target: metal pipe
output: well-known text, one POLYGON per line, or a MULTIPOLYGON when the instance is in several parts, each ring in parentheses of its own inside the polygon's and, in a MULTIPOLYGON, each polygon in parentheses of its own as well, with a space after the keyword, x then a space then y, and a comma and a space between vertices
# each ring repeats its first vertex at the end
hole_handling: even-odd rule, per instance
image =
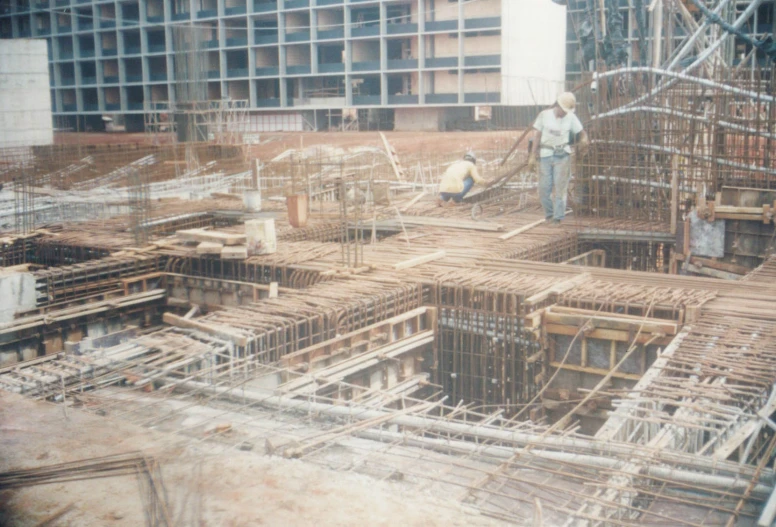
MULTIPOLYGON (((484 425, 450 421, 443 418, 438 419, 427 415, 421 416, 397 414, 384 423, 424 430, 430 430, 451 435, 475 436, 481 439, 515 444, 520 446, 539 445, 546 451, 550 449, 579 451, 601 459, 610 459, 616 456, 626 456, 632 463, 644 446, 609 441, 601 442, 585 438, 533 433, 520 430, 496 428, 484 425)), ((177 384, 177 388, 208 392, 234 399, 242 404, 248 401, 267 406, 360 420, 385 418, 391 411, 330 404, 301 400, 287 396, 275 395, 273 391, 248 388, 244 386, 239 388, 215 386, 194 381, 177 384)), ((697 482, 705 478, 709 485, 734 486, 741 480, 745 469, 737 464, 674 451, 663 450, 655 454, 655 461, 677 463, 698 470, 722 472, 733 476, 708 475, 690 471, 658 467, 647 467, 648 473, 657 477, 672 477, 697 482)), ((772 490, 773 470, 764 470, 760 482, 756 487, 756 493, 767 496, 772 490)))
MULTIPOLYGON (((667 66, 665 69, 671 70, 687 55, 698 38, 705 33, 710 24, 707 18, 691 36, 687 39, 674 58, 667 66)), ((729 2, 731 0, 722 0, 718 6, 713 11, 713 13, 718 15, 729 2)))

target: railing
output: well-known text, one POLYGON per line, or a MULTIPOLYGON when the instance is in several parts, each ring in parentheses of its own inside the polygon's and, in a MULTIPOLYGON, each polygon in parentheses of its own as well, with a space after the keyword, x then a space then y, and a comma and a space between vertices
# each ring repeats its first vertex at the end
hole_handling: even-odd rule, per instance
POLYGON ((387 26, 387 34, 395 34, 418 33, 418 23, 389 23, 387 26))
POLYGON ((249 72, 248 68, 233 68, 231 69, 227 69, 227 78, 244 77, 249 77, 249 72))
POLYGON ((162 15, 160 16, 147 16, 146 19, 147 23, 151 24, 160 23, 164 22, 164 16, 162 15))
POLYGON ((501 17, 485 17, 481 18, 476 18, 468 19, 464 20, 464 29, 484 29, 501 28, 501 17))
POLYGON ((418 69, 418 59, 393 59, 387 61, 387 65, 388 69, 396 70, 399 69, 418 69))
POLYGON ((226 46, 230 47, 247 46, 247 37, 230 37, 226 39, 226 46))
POLYGON ((70 78, 63 77, 60 84, 63 86, 71 86, 75 85, 75 78, 73 77, 68 77, 70 78))
POLYGON ((220 71, 218 70, 211 70, 207 72, 207 78, 210 79, 216 79, 220 77, 220 71))
POLYGON ((148 49, 149 53, 162 53, 166 51, 166 45, 162 43, 163 44, 149 44, 148 49))
POLYGON ((266 34, 267 33, 260 34, 257 30, 255 33, 254 40, 255 44, 259 45, 264 44, 278 44, 278 33, 266 34))
POLYGON ((480 56, 466 56, 464 59, 464 66, 500 66, 501 62, 501 58, 500 55, 484 55, 480 56))
POLYGON ((261 12, 276 11, 278 8, 277 1, 269 1, 271 2, 255 0, 253 6, 253 12, 261 12))
POLYGON ((279 75, 279 67, 256 67, 255 72, 256 76, 262 77, 263 76, 275 76, 279 75))
POLYGON ((309 7, 309 0, 285 0, 284 7, 286 10, 291 9, 299 9, 309 7))
POLYGON ((364 62, 356 62, 352 63, 352 71, 371 71, 380 69, 380 61, 366 61, 364 62))
POLYGON ((331 39, 340 39, 344 38, 344 29, 326 29, 324 30, 319 30, 317 34, 318 39, 322 40, 331 39))
POLYGON ((495 104, 499 103, 501 98, 499 92, 490 93, 484 92, 486 93, 464 93, 464 103, 480 103, 495 104))
POLYGON ((458 94, 427 94, 425 98, 427 104, 454 104, 458 102, 458 94))
POLYGON ((217 17, 218 13, 217 9, 209 9, 205 10, 201 10, 197 11, 197 18, 212 18, 217 17))
POLYGON ((125 82, 130 83, 139 83, 143 81, 142 76, 141 74, 137 74, 131 75, 127 74, 125 77, 125 82))
POLYGON ((77 104, 63 104, 63 111, 66 112, 76 112, 77 110, 77 104))
POLYGON ((103 83, 108 84, 118 84, 120 81, 119 76, 115 75, 117 76, 104 76, 103 79, 103 83))
POLYGON ((336 73, 345 71, 345 65, 342 63, 319 63, 318 66, 318 73, 336 73))
POLYGON ((419 103, 419 95, 388 95, 388 104, 396 105, 415 104, 419 103))
POLYGON ((310 41, 310 31, 299 31, 297 32, 290 32, 292 33, 286 32, 285 38, 286 42, 291 42, 310 41))
POLYGON ((295 65, 293 66, 286 66, 286 73, 290 75, 307 74, 311 73, 311 65, 295 65))
POLYGON ((441 21, 429 21, 425 23, 425 31, 429 32, 444 31, 457 31, 458 27, 458 20, 443 20, 441 21))
POLYGON ((118 55, 118 50, 115 48, 104 48, 102 49, 101 50, 101 55, 105 57, 109 57, 118 55))
POLYGON ((106 103, 105 106, 106 111, 120 111, 121 107, 120 103, 106 103))
POLYGON ((381 98, 378 94, 373 96, 353 96, 353 104, 358 106, 369 105, 377 105, 381 104, 381 98))
POLYGON ((356 27, 351 30, 351 36, 356 37, 379 36, 380 32, 380 28, 378 24, 364 27, 356 27))
POLYGON ((280 107, 280 98, 265 98, 263 99, 257 99, 256 104, 257 107, 267 108, 274 107, 280 107))
POLYGON ((150 73, 149 75, 149 79, 151 82, 155 82, 166 81, 167 79, 167 74, 166 72, 164 73, 150 73))
POLYGON ((174 13, 171 15, 171 19, 175 21, 188 20, 190 19, 190 12, 182 12, 178 13, 174 13))
POLYGON ((97 84, 97 81, 96 76, 82 76, 81 81, 82 85, 90 85, 97 84))
POLYGON ((436 58, 426 58, 425 63, 425 67, 430 68, 453 68, 458 66, 458 57, 438 57, 436 58))
POLYGON ((143 110, 144 108, 144 103, 142 102, 129 102, 127 105, 128 110, 143 110))
POLYGON ((141 47, 139 46, 125 46, 125 47, 124 51, 125 55, 129 55, 140 54, 141 52, 141 47))
POLYGON ((229 16, 234 15, 239 15, 246 14, 247 12, 247 6, 243 5, 244 6, 237 6, 229 7, 225 8, 225 15, 229 16))

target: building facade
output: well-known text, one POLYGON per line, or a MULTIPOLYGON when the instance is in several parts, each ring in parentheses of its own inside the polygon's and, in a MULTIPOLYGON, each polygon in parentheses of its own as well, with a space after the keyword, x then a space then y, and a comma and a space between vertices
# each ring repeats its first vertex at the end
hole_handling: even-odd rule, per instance
POLYGON ((55 117, 69 126, 100 126, 104 114, 125 116, 129 129, 142 128, 143 116, 176 99, 176 56, 191 50, 181 49, 181 31, 196 31, 197 53, 201 54, 207 99, 245 100, 257 131, 272 129, 326 128, 331 122, 371 109, 391 109, 398 129, 436 129, 452 116, 473 115, 479 106, 545 104, 562 88, 565 74, 566 8, 546 0, 272 0, 9 0, 0 11, 0 38, 43 38, 49 42, 51 104, 55 117))

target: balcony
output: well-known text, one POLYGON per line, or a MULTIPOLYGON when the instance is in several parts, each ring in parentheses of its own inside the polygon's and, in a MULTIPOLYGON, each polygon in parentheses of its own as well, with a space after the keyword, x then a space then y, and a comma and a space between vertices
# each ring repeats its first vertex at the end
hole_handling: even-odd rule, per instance
POLYGON ((211 70, 207 72, 207 78, 210 79, 219 79, 220 77, 220 71, 218 70, 211 70))
POLYGON ((166 45, 164 44, 149 44, 148 47, 148 52, 151 53, 164 53, 166 50, 166 45))
POLYGON ((190 13, 188 12, 182 12, 178 13, 173 13, 171 16, 171 20, 176 21, 190 20, 190 13))
POLYGON ((140 111, 144 110, 144 103, 142 102, 129 102, 127 105, 128 110, 135 111, 140 110, 140 111))
POLYGON ((253 11, 257 13, 264 12, 277 11, 278 8, 277 1, 263 1, 255 0, 253 6, 253 11))
POLYGON ((95 112, 99 111, 99 105, 95 103, 84 103, 83 106, 83 111, 90 112, 95 112))
POLYGON ((73 58, 73 52, 71 51, 64 51, 60 50, 58 54, 59 60, 72 60, 73 58))
POLYGON ((278 33, 268 33, 264 32, 260 33, 256 30, 254 37, 254 41, 256 45, 277 44, 278 42, 278 33))
POLYGON ((104 57, 108 57, 115 56, 118 54, 118 50, 115 48, 102 48, 101 51, 101 55, 104 57))
POLYGON ((69 0, 56 0, 55 2, 55 6, 58 7, 66 6, 70 5, 70 4, 69 0))
POLYGON ((464 20, 464 29, 501 29, 501 17, 485 17, 483 18, 476 18, 468 19, 464 20))
POLYGON ((436 32, 457 31, 458 27, 458 20, 443 20, 441 21, 430 21, 425 23, 425 31, 430 32, 436 32))
POLYGON ((285 10, 293 9, 297 9, 306 8, 310 6, 310 0, 285 0, 284 5, 285 10))
POLYGON ((255 72, 256 76, 260 77, 273 76, 279 76, 279 67, 256 67, 255 72))
POLYGON ((213 39, 212 40, 204 41, 203 43, 203 47, 211 49, 220 47, 219 46, 219 40, 217 39, 213 39))
POLYGON ((380 27, 376 23, 375 25, 363 27, 356 27, 351 30, 351 37, 360 37, 379 36, 380 32, 380 27))
POLYGON ((101 19, 99 23, 101 29, 108 29, 115 28, 116 24, 114 20, 101 19))
POLYGON ((218 13, 217 9, 210 9, 206 10, 201 10, 197 11, 197 17, 198 19, 209 18, 213 18, 217 17, 218 13))
POLYGON ((500 93, 465 93, 464 96, 464 103, 478 103, 493 104, 497 104, 501 101, 500 93))
POLYGON ((126 18, 122 20, 122 24, 124 27, 128 27, 135 26, 139 25, 139 20, 137 19, 130 18, 126 18))
POLYGON ((97 84, 97 80, 96 76, 82 76, 81 80, 81 84, 84 85, 93 85, 97 84))
POLYGON ((418 24, 414 23, 394 23, 387 25, 387 33, 391 35, 413 33, 418 33, 418 24))
POLYGON ((141 74, 128 74, 124 77, 126 78, 126 83, 140 83, 144 80, 143 79, 141 74))
POLYGON ((78 31, 91 31, 94 27, 92 21, 79 21, 78 26, 78 31))
POLYGON ((353 104, 357 106, 377 105, 381 105, 381 98, 379 95, 369 96, 362 96, 353 96, 353 104))
POLYGON ((344 0, 317 0, 316 2, 316 6, 340 5, 344 3, 344 0))
POLYGON ((249 72, 248 68, 235 68, 231 69, 227 69, 227 78, 249 77, 249 72))
POLYGON ((225 15, 228 16, 238 15, 242 15, 247 13, 247 6, 232 6, 234 7, 229 7, 225 8, 225 15))
POLYGON ((63 111, 66 112, 76 112, 77 110, 77 104, 76 104, 70 103, 72 104, 63 104, 63 111))
POLYGON ((167 81, 168 76, 166 72, 160 72, 158 73, 151 73, 149 74, 149 78, 150 82, 162 82, 167 81))
POLYGON ((226 38, 226 46, 229 47, 247 46, 247 37, 232 37, 230 38, 226 38))
POLYGON ((419 103, 419 95, 388 95, 388 104, 395 105, 414 105, 419 103))
POLYGON ((73 30, 71 25, 65 25, 63 26, 57 26, 57 33, 69 33, 73 30))
POLYGON ((500 55, 485 55, 481 56, 466 56, 464 59, 464 67, 479 66, 500 66, 500 55))
POLYGON ((74 86, 75 84, 75 78, 73 77, 62 77, 61 80, 60 84, 63 86, 74 86))
POLYGON ((388 60, 387 65, 388 69, 394 70, 409 69, 418 69, 418 59, 398 59, 396 60, 388 60))
POLYGON ((342 63, 323 63, 318 65, 318 73, 340 73, 345 71, 345 65, 342 63))
POLYGON ((81 49, 79 53, 79 59, 84 59, 93 58, 95 55, 95 50, 93 49, 81 49))
POLYGON ((126 55, 133 55, 140 54, 141 52, 141 47, 139 46, 125 46, 124 53, 126 55))
POLYGON ((310 31, 303 31, 299 32, 286 33, 285 38, 285 42, 291 42, 310 41, 310 31))
POLYGON ((289 75, 296 75, 311 74, 311 65, 295 65, 293 66, 286 66, 286 73, 289 75))
POLYGON ((163 14, 158 16, 148 16, 147 15, 146 20, 148 24, 157 24, 162 23, 164 22, 164 18, 163 14))
POLYGON ((105 106, 105 110, 108 111, 120 111, 122 106, 118 103, 106 103, 105 106))
POLYGON ((458 57, 439 57, 437 58, 427 58, 425 61, 425 68, 454 68, 458 66, 458 57))
POLYGON ((352 63, 352 71, 356 72, 369 71, 373 71, 380 70, 380 61, 367 61, 365 62, 356 62, 352 63))
POLYGON ((118 75, 108 76, 107 75, 103 77, 103 83, 106 84, 117 84, 121 81, 120 80, 118 75))
POLYGON ((458 94, 427 94, 425 99, 427 104, 456 104, 458 101, 458 94))
POLYGON ((262 108, 275 108, 280 107, 280 98, 265 98, 263 99, 257 99, 256 106, 262 108))

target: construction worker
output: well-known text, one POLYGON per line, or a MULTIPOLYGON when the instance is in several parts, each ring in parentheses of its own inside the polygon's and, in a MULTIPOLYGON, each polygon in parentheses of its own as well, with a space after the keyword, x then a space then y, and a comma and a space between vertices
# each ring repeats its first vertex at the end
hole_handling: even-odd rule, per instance
POLYGON ((534 124, 534 137, 532 144, 539 147, 533 152, 529 152, 529 163, 532 170, 539 166, 539 195, 547 221, 557 225, 564 219, 570 176, 570 140, 574 138, 578 154, 584 153, 589 145, 589 140, 578 117, 574 114, 576 103, 575 96, 568 91, 558 96, 556 104, 551 108, 540 113, 534 124), (553 189, 555 194, 553 199, 552 195, 553 189))
POLYGON ((442 206, 451 200, 455 203, 461 203, 462 199, 471 189, 475 183, 483 184, 487 182, 480 176, 476 167, 476 157, 473 152, 469 151, 464 155, 463 160, 457 161, 451 164, 442 176, 439 187, 440 193, 437 202, 438 206, 442 206))

